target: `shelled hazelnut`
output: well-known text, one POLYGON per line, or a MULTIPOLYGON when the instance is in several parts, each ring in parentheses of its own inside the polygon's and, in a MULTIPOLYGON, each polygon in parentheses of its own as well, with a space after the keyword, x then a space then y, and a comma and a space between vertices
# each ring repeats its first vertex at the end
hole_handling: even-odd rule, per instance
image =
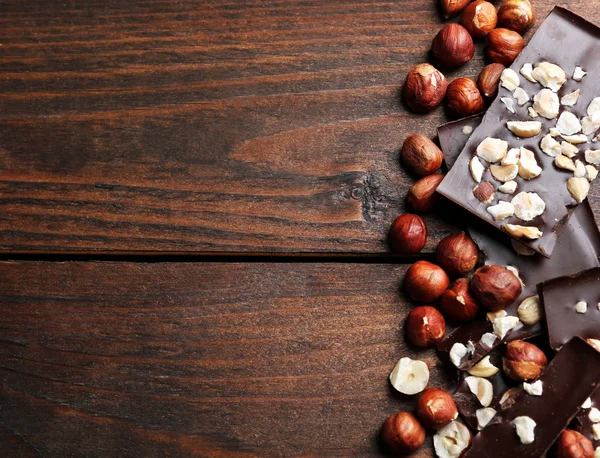
POLYGON ((439 429, 445 426, 458 417, 458 411, 456 405, 451 395, 447 392, 443 390, 435 388, 429 388, 423 392, 418 401, 416 413, 423 425, 431 429, 439 429))
POLYGON ((424 444, 426 433, 424 428, 413 414, 406 412, 401 412, 391 416, 384 422, 381 434, 384 441, 392 452, 399 454, 407 454, 413 452, 424 444))
POLYGON ((410 71, 407 76, 403 89, 403 98, 408 107, 418 113, 425 113, 430 111, 441 103, 446 93, 447 87, 447 83, 446 79, 442 73, 430 64, 420 64, 410 71))
POLYGON ((443 315, 451 322, 457 324, 467 322, 475 318, 480 311, 480 307, 475 298, 472 294, 469 288, 469 279, 465 278, 460 278, 453 283, 442 295, 440 301, 439 308, 443 315))
POLYGON ((469 4, 471 0, 441 0, 440 3, 443 15, 445 19, 447 19, 457 15, 469 4))
POLYGON ((503 369, 506 376, 518 382, 527 382, 535 379, 539 377, 543 369, 548 363, 546 356, 536 345, 520 340, 515 340, 508 343, 503 358, 503 369))
POLYGON ((523 38, 517 32, 504 28, 497 28, 488 33, 487 57, 492 62, 502 64, 506 66, 510 66, 524 48, 525 44, 523 38))
POLYGON ((410 189, 407 196, 407 201, 412 209, 418 212, 429 212, 434 206, 436 199, 435 191, 445 176, 442 174, 432 174, 417 181, 410 189))
POLYGON ((432 53, 437 62, 444 68, 453 69, 467 62, 473 57, 475 50, 474 44, 471 36, 467 30, 461 25, 452 23, 445 26, 435 37, 432 44, 432 53))
POLYGON ((556 442, 555 446, 556 452, 555 454, 556 458, 594 458, 594 450, 593 443, 587 437, 576 431, 569 429, 565 429, 556 442))
POLYGON ((499 63, 493 63, 486 66, 479 75, 477 83, 479 89, 484 96, 488 98, 492 98, 496 96, 502 73, 506 67, 499 63))
POLYGON ((503 4, 501 5, 498 11, 498 22, 501 27, 514 31, 522 35, 529 30, 535 21, 535 14, 532 4, 527 0, 508 0, 503 4))
POLYGON ((407 292, 413 300, 421 302, 429 302, 437 300, 447 288, 449 284, 449 280, 448 276, 442 268, 430 262, 421 260, 413 264, 408 270, 405 276, 404 285, 407 292))
POLYGON ((449 274, 454 275, 464 275, 474 268, 478 259, 478 249, 474 242, 463 232, 459 232, 445 237, 439 242, 436 251, 436 258, 437 264, 449 274))
POLYGON ((457 78, 450 83, 447 90, 446 101, 449 113, 456 117, 464 117, 479 113, 483 111, 486 106, 477 86, 476 82, 469 78, 457 78))
POLYGON ((484 0, 478 0, 466 6, 461 19, 461 25, 470 33, 473 38, 482 38, 486 36, 496 27, 498 20, 496 9, 493 4, 484 0))
POLYGON ((445 321, 441 313, 433 307, 429 306, 420 306, 413 309, 409 314, 406 321, 406 334, 409 341, 414 345, 420 348, 428 348, 436 345, 445 337, 446 331, 446 326, 445 321))
POLYGON ((502 309, 516 300, 520 295, 522 291, 522 284, 518 277, 506 268, 495 265, 486 265, 478 269, 475 273, 470 284, 471 290, 481 305, 492 311, 497 311, 502 309))
POLYGON ((433 174, 440 168, 443 160, 443 153, 430 139, 423 135, 419 134, 413 134, 406 138, 402 148, 401 157, 404 164, 410 171, 421 177, 433 174))
POLYGON ((417 215, 411 214, 403 214, 397 218, 391 226, 388 238, 393 252, 405 254, 420 252, 426 244, 427 236, 427 229, 425 223, 422 218, 417 215))

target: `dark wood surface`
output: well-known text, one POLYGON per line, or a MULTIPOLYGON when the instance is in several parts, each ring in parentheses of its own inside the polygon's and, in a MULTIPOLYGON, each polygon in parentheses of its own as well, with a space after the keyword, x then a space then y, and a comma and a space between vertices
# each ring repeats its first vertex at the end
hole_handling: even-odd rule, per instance
MULTIPOLYGON (((414 408, 414 399, 394 393, 386 378, 399 358, 408 355, 425 359, 431 367, 432 385, 449 385, 434 351, 415 352, 406 346, 400 327, 410 308, 397 292, 407 266, 372 264, 311 264, 215 263, 1 262, 0 267, 0 438, 4 456, 90 456, 107 457, 138 456, 380 456, 377 432, 385 417, 397 411, 414 408)), ((429 457, 432 453, 427 445, 417 456, 429 457)))

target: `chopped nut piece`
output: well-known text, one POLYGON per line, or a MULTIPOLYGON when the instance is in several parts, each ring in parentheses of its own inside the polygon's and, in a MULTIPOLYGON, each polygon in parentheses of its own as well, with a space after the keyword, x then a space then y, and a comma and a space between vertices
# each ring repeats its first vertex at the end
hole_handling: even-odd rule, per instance
POLYGON ((513 405, 516 398, 522 391, 522 386, 516 386, 511 388, 504 393, 501 398, 499 402, 502 409, 506 409, 513 405))
POLYGON ((528 113, 531 118, 535 118, 539 117, 539 113, 532 107, 528 107, 528 113))
POLYGON ((515 165, 490 165, 490 171, 492 175, 495 179, 499 181, 504 182, 510 181, 514 179, 519 171, 519 166, 515 165))
POLYGON ((523 389, 529 394, 533 396, 541 396, 543 393, 543 386, 541 381, 539 380, 538 380, 530 384, 530 383, 525 382, 523 384, 523 389))
POLYGON ((544 153, 551 157, 555 157, 561 154, 561 147, 560 143, 556 140, 549 134, 543 137, 540 143, 541 148, 544 153))
POLYGON ((541 132, 541 122, 537 121, 508 121, 506 124, 508 129, 516 135, 522 138, 529 138, 533 137, 537 135, 541 132))
POLYGON ((529 326, 536 324, 540 322, 542 317, 542 310, 540 306, 539 297, 537 296, 531 296, 524 299, 518 307, 517 312, 520 321, 529 326))
POLYGON ((487 333, 483 334, 480 340, 480 344, 485 347, 489 349, 493 348, 494 342, 495 342, 497 338, 495 334, 491 333, 487 333))
POLYGON ((514 207, 511 203, 504 201, 499 201, 498 205, 491 206, 487 208, 488 213, 490 213, 496 221, 502 220, 510 217, 514 215, 514 207))
POLYGON ((509 150, 508 151, 506 155, 503 159, 502 158, 501 165, 517 165, 520 155, 520 148, 513 148, 509 150))
POLYGON ((543 236, 543 232, 536 227, 507 224, 504 228, 506 232, 513 237, 522 238, 520 237, 532 240, 538 239, 543 236))
POLYGON ((592 404, 592 401, 590 397, 588 397, 584 402, 581 407, 583 409, 587 409, 591 408, 592 404))
POLYGON ((596 339, 589 338, 585 341, 597 351, 600 352, 600 340, 596 339))
POLYGON ((577 90, 568 94, 567 94, 561 98, 561 104, 564 106, 574 106, 577 102, 579 98, 580 94, 580 90, 578 88, 577 90))
POLYGON ((530 221, 543 213, 545 209, 545 203, 537 193, 531 192, 521 192, 511 199, 511 202, 514 206, 514 214, 520 219, 524 221, 530 221))
POLYGON ((488 312, 486 315, 487 320, 491 322, 492 323, 498 318, 502 318, 507 316, 507 312, 504 310, 500 310, 496 312, 488 312))
POLYGON ((516 100, 519 106, 521 106, 528 102, 530 99, 526 92, 521 88, 519 87, 514 90, 513 95, 513 96, 516 100))
POLYGON ((520 320, 517 317, 508 316, 496 318, 493 322, 493 326, 494 332, 500 339, 504 339, 508 332, 515 328, 521 324, 520 320))
POLYGON ((551 127, 549 130, 550 135, 554 137, 560 136, 560 133, 556 127, 551 127))
POLYGON ((449 355, 451 361, 454 366, 459 367, 461 361, 468 353, 466 346, 461 343, 455 343, 451 348, 449 355))
POLYGON ((486 181, 477 186, 473 190, 473 194, 480 202, 488 204, 494 200, 495 194, 493 185, 490 182, 486 181))
POLYGON ((600 150, 586 150, 584 154, 586 162, 596 165, 600 165, 600 150))
POLYGON ((588 106, 587 111, 588 116, 592 116, 596 113, 600 113, 600 97, 597 97, 592 100, 588 106))
POLYGON ((560 131, 561 135, 573 135, 581 132, 582 127, 580 122, 578 118, 574 114, 570 112, 565 111, 559 116, 556 127, 560 131))
POLYGON ((574 175, 576 177, 584 177, 586 174, 586 170, 584 165, 581 161, 577 159, 575 162, 575 166, 574 175))
POLYGON ((587 179, 579 177, 580 178, 574 177, 568 180, 567 184, 567 188, 572 197, 579 203, 583 202, 586 198, 589 192, 590 187, 590 183, 587 179))
POLYGON ((523 287, 525 286, 520 276, 519 270, 515 267, 510 265, 507 265, 506 268, 508 270, 514 274, 518 279, 523 287))
POLYGON ((592 423, 600 423, 600 411, 598 408, 594 407, 592 407, 588 415, 588 417, 592 423))
POLYGON ((488 137, 481 142, 478 146, 476 152, 479 157, 489 163, 495 163, 500 161, 506 156, 508 147, 508 142, 500 139, 488 137))
POLYGON ((520 149, 520 156, 518 164, 518 174, 523 178, 529 180, 534 178, 540 175, 542 171, 541 167, 537 163, 535 155, 532 151, 522 147, 520 149))
POLYGON ((533 67, 531 63, 525 63, 522 67, 520 71, 521 75, 522 75, 529 81, 533 83, 537 82, 532 75, 533 67))
POLYGON ((471 441, 471 434, 468 428, 458 421, 453 421, 437 431, 433 438, 434 448, 436 456, 440 458, 458 458, 469 445, 471 441))
POLYGON ((578 134, 576 135, 561 135, 563 139, 572 144, 578 144, 585 143, 589 140, 587 136, 583 134, 578 134))
POLYGON ((481 163, 478 157, 474 156, 470 161, 469 166, 470 172, 473 179, 478 183, 480 183, 484 172, 484 167, 481 163))
POLYGON ((499 368, 493 365, 490 361, 490 356, 488 355, 470 369, 467 372, 471 375, 479 377, 490 377, 494 375, 499 372, 499 368))
POLYGON ((579 151, 578 147, 566 141, 562 141, 560 145, 561 147, 561 153, 567 157, 572 158, 579 153, 579 151))
POLYGON ((499 186, 498 190, 503 193, 508 194, 512 194, 516 191, 517 187, 517 183, 516 182, 511 180, 506 182, 500 186, 499 186))
POLYGON ((583 314, 587 312, 587 303, 583 301, 580 301, 576 303, 575 308, 577 312, 578 313, 583 314))
POLYGON ((525 445, 533 443, 535 439, 534 431, 536 426, 536 422, 531 418, 527 416, 519 416, 513 420, 513 423, 516 428, 516 431, 521 443, 525 445))
POLYGON ((537 111, 538 114, 548 119, 555 119, 558 115, 560 106, 559 99, 557 94, 548 89, 543 89, 535 95, 534 98, 533 108, 537 111))
POLYGON ((464 379, 470 390, 476 397, 480 403, 483 407, 487 407, 491 404, 493 396, 493 387, 490 381, 484 378, 480 377, 473 376, 469 376, 464 379))
POLYGON ((590 135, 597 131, 600 127, 600 112, 596 112, 591 116, 584 117, 581 121, 583 135, 590 135))
POLYGON ((572 77, 573 79, 574 80, 580 82, 587 73, 588 72, 583 71, 581 67, 577 66, 576 66, 572 77))
POLYGON ((534 256, 536 252, 522 243, 514 239, 511 239, 511 243, 513 247, 513 248, 518 255, 525 256, 534 256))
POLYGON ((507 67, 502 73, 500 78, 501 82, 501 86, 505 87, 507 89, 512 93, 516 88, 520 86, 520 80, 518 74, 513 70, 507 67))
MULTIPOLYGON (((592 425, 592 434, 594 438, 595 441, 600 440, 600 423, 597 423, 592 425)), ((598 453, 598 449, 600 449, 600 447, 598 447, 595 452, 595 458, 598 453)))
POLYGON ((554 163, 557 168, 571 171, 575 171, 575 165, 572 159, 568 158, 564 155, 560 155, 555 158, 554 163))
POLYGON ((462 130, 463 134, 465 135, 469 135, 473 132, 473 128, 470 126, 464 126, 462 130))
POLYGON ((533 78, 543 86, 551 89, 552 91, 557 92, 566 81, 567 78, 565 72, 557 65, 547 62, 543 62, 536 66, 532 73, 533 78))
POLYGON ((496 410, 490 407, 485 408, 477 409, 475 413, 476 414, 478 431, 479 430, 483 429, 492 419, 496 414, 496 410))
MULTIPOLYGON (((586 165, 585 167, 589 181, 592 181, 596 179, 598 175, 598 169, 591 165, 586 165)), ((498 189, 502 192, 500 188, 502 188, 502 186, 498 189)))
POLYGON ((504 102, 504 104, 509 112, 514 113, 515 113, 515 111, 514 107, 515 103, 514 99, 513 99, 506 97, 501 97, 500 99, 503 104, 504 102))

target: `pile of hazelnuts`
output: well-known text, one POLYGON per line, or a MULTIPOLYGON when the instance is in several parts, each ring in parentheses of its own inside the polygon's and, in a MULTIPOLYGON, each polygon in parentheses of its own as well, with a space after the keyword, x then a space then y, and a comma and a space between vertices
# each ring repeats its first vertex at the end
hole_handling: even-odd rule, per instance
POLYGON ((445 97, 449 115, 456 117, 465 117, 482 112, 485 108, 485 98, 490 99, 495 96, 502 71, 513 62, 525 46, 522 35, 532 26, 535 20, 534 10, 529 0, 506 0, 497 11, 493 4, 484 0, 477 0, 471 4, 471 0, 441 0, 442 11, 446 19, 462 13, 460 24, 452 23, 443 27, 433 40, 431 51, 437 66, 445 70, 455 69, 472 59, 475 52, 474 39, 487 39, 486 54, 490 64, 484 68, 476 82, 469 78, 458 78, 448 84, 442 72, 432 65, 426 63, 418 65, 408 74, 403 91, 403 100, 414 112, 423 113, 428 112, 440 104, 445 97))

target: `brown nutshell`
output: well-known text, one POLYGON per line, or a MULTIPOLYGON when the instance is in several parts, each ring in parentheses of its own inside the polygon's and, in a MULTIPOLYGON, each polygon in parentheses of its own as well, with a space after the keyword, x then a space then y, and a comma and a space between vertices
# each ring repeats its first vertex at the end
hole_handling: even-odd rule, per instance
POLYGON ((446 326, 445 321, 441 313, 433 307, 427 306, 420 306, 413 309, 409 314, 406 321, 406 332, 409 342, 420 348, 427 348, 437 345, 445 337, 446 331, 446 326))
POLYGON ((555 454, 556 458, 594 458, 594 447, 592 441, 580 433, 570 429, 565 429, 556 442, 555 447, 556 452, 555 454))
POLYGON ((501 76, 506 67, 499 63, 493 63, 486 66, 479 75, 477 83, 480 91, 486 98, 493 98, 497 94, 501 76))
POLYGON ((499 311, 515 301, 522 294, 522 282, 512 272, 503 267, 495 265, 488 265, 478 268, 470 283, 471 290, 481 305, 492 311, 499 311))
POLYGON ((450 114, 456 117, 464 117, 479 113, 483 111, 485 107, 485 103, 474 80, 468 78, 457 78, 449 84, 446 97, 448 110, 450 114))
POLYGON ((437 300, 447 288, 449 284, 449 279, 446 273, 438 266, 427 261, 416 261, 408 270, 405 276, 404 286, 409 295, 413 300, 421 302, 431 302, 437 300))
POLYGON ((426 244, 427 236, 427 229, 425 223, 422 218, 417 215, 411 214, 403 214, 397 218, 392 225, 389 234, 389 240, 392 250, 397 253, 416 253, 421 251, 426 244))
POLYGON ((443 67, 450 69, 455 68, 469 61, 474 55, 475 49, 472 37, 466 29, 461 25, 452 23, 447 25, 442 29, 438 33, 435 37, 432 44, 432 53, 437 62, 443 67))
POLYGON ((518 56, 523 49, 525 45, 523 38, 518 33, 508 29, 502 28, 498 28, 491 31, 488 36, 487 54, 488 58, 491 62, 498 63, 508 67, 518 56))
POLYGON ((535 13, 532 4, 527 0, 508 0, 503 4, 501 5, 498 11, 498 22, 500 27, 512 30, 522 35, 529 30, 535 21, 535 13))
POLYGON ((442 73, 430 64, 420 64, 408 73, 403 89, 403 99, 410 109, 418 113, 425 113, 430 111, 441 103, 446 93, 447 87, 447 83, 446 79, 442 73))
POLYGON ((407 454, 413 452, 423 445, 425 439, 426 433, 424 428, 413 414, 406 412, 401 412, 391 416, 384 422, 381 433, 382 438, 392 452, 400 454, 407 454))
POLYGON ((428 176, 436 172, 441 166, 443 159, 443 154, 439 148, 428 138, 420 134, 413 134, 406 138, 403 145, 401 155, 402 161, 409 170, 420 177, 428 176))
POLYGON ((455 16, 461 12, 470 2, 472 0, 440 0, 441 8, 445 19, 455 16))
POLYGON ((418 401, 416 413, 418 417, 427 428, 434 429, 439 429, 447 425, 458 417, 458 411, 456 405, 451 395, 447 392, 443 390, 434 388, 428 388, 423 392, 418 401))
POLYGON ((439 308, 442 313, 451 323, 458 324, 470 321, 477 317, 480 311, 480 307, 476 299, 472 294, 469 287, 469 279, 465 278, 460 278, 453 283, 443 294, 440 299, 439 308))
POLYGON ((548 363, 546 356, 536 345, 520 340, 515 340, 508 343, 503 358, 503 369, 506 376, 518 382, 523 382, 535 380, 540 376, 543 369, 548 363))
POLYGON ((461 23, 472 36, 474 38, 482 38, 486 36, 496 27, 498 20, 496 9, 492 3, 483 0, 479 0, 465 7, 461 20, 461 23))
POLYGON ((448 235, 440 241, 436 249, 436 258, 437 264, 441 267, 448 273, 454 275, 464 275, 474 268, 478 259, 478 249, 474 242, 464 232, 448 235))
POLYGON ((407 201, 411 208, 416 211, 421 213, 430 211, 434 206, 437 199, 436 198, 435 191, 445 176, 442 174, 432 174, 417 181, 410 189, 407 196, 407 201))

